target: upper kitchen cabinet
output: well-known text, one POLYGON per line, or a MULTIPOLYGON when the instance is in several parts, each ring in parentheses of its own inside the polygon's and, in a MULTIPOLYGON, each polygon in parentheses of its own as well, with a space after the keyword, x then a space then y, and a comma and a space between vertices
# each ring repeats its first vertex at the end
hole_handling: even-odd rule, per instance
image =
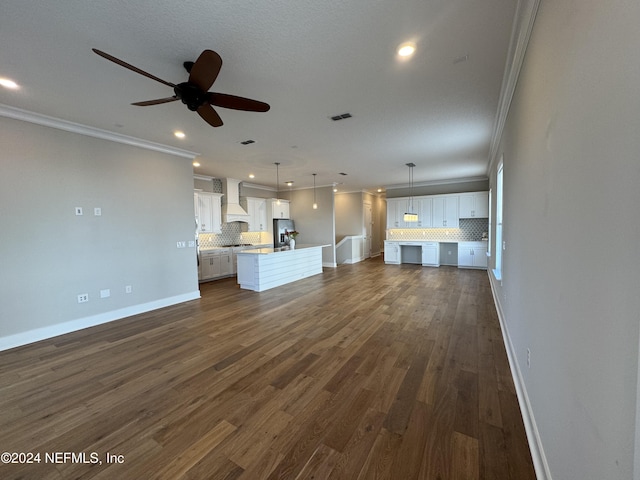
POLYGON ((252 197, 242 197, 240 201, 242 206, 243 206, 249 215, 248 228, 248 232, 260 232, 269 230, 267 215, 267 199, 252 197))
POLYGON ((387 229, 403 228, 407 228, 403 219, 404 214, 408 211, 407 209, 409 205, 407 198, 393 198, 391 199, 387 199, 387 229))
POLYGON ((435 196, 431 197, 433 202, 432 213, 432 226, 438 228, 459 228, 459 218, 458 214, 459 204, 459 199, 458 195, 444 195, 442 196, 435 196))
POLYGON ((267 199, 267 218, 269 221, 275 219, 290 219, 290 207, 289 200, 277 199, 267 199))
POLYGON ((489 192, 475 192, 471 193, 460 194, 459 199, 459 218, 489 218, 489 192))
POLYGON ((417 228, 431 228, 433 225, 432 210, 433 212, 433 199, 428 197, 421 198, 414 198, 414 209, 418 216, 417 228))
POLYGON ((194 208, 195 212, 197 229, 198 233, 221 233, 221 200, 222 194, 198 191, 194 193, 194 208))

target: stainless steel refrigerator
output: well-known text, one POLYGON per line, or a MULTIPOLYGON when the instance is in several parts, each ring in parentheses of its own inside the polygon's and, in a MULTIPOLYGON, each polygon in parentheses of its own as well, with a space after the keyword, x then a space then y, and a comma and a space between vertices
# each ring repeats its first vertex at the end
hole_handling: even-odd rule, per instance
POLYGON ((295 231, 294 221, 290 219, 273 219, 273 226, 274 240, 273 238, 274 248, 281 247, 287 245, 289 240, 285 233, 287 231, 295 231))

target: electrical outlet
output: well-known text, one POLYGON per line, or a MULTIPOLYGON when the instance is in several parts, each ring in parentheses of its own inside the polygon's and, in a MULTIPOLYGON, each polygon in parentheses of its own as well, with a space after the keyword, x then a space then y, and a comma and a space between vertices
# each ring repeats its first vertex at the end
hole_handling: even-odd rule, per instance
POLYGON ((188 242, 188 246, 191 248, 195 247, 195 242, 196 241, 192 240, 188 242))
POLYGON ((100 291, 100 298, 106 298, 110 297, 110 289, 104 289, 100 291))
POLYGON ((101 214, 101 208, 99 207, 95 207, 94 210, 94 216, 101 216, 102 212, 101 214))
POLYGON ((83 215, 83 211, 82 207, 75 207, 75 215, 77 216, 81 216, 83 215))
POLYGON ((531 352, 529 348, 527 348, 527 367, 530 368, 531 366, 531 352))
POLYGON ((132 293, 132 287, 131 285, 127 285, 126 287, 125 285, 125 293, 129 294, 132 293))
POLYGON ((83 293, 85 294, 79 294, 77 297, 78 304, 79 303, 84 303, 89 301, 89 297, 87 293, 83 293))

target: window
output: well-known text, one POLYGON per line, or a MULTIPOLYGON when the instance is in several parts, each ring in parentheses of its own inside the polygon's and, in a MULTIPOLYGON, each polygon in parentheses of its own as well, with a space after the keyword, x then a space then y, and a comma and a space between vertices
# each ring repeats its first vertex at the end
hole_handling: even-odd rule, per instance
POLYGON ((489 205, 488 232, 487 255, 489 257, 491 257, 492 251, 492 243, 493 239, 492 230, 493 218, 492 208, 493 202, 492 198, 493 194, 493 191, 490 187, 489 192, 489 205))
POLYGON ((504 246, 503 241, 503 159, 502 157, 498 167, 496 185, 496 231, 494 248, 495 254, 495 265, 494 274, 497 280, 502 280, 502 254, 504 246))

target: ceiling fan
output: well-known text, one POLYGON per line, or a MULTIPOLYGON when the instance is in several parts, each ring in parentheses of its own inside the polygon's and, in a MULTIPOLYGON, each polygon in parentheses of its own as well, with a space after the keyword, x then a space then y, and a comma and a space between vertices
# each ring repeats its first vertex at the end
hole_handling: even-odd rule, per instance
POLYGON ((181 100, 191 111, 195 111, 208 123, 214 127, 222 126, 223 122, 213 106, 245 111, 266 112, 271 107, 266 103, 238 96, 208 91, 216 79, 222 66, 222 60, 218 53, 211 50, 204 50, 195 62, 186 61, 182 64, 189 74, 188 81, 176 85, 161 79, 100 50, 93 48, 93 52, 113 62, 137 73, 173 88, 174 96, 158 99, 132 103, 137 106, 145 106, 156 105, 181 100))

